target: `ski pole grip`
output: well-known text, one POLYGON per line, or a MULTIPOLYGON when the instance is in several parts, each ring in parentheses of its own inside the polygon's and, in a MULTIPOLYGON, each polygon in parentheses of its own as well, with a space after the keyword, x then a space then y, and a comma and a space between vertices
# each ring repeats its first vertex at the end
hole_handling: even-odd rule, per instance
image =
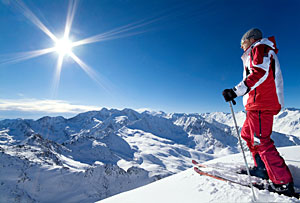
POLYGON ((232 101, 233 105, 236 105, 236 101, 233 99, 232 101))

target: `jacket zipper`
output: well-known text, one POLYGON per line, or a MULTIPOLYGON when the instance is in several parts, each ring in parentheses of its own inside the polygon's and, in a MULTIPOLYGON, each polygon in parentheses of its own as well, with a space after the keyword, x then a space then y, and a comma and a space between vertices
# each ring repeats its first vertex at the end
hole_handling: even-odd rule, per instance
POLYGON ((261 111, 259 111, 259 124, 260 132, 259 136, 261 137, 261 133, 262 135, 261 130, 261 111))
POLYGON ((254 97, 254 102, 255 104, 256 96, 256 88, 253 90, 255 90, 254 97))

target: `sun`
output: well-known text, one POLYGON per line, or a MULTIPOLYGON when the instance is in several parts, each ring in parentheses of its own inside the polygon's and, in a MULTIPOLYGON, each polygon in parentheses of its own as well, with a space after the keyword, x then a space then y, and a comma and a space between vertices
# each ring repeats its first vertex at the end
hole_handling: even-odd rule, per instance
MULTIPOLYGON (((70 57, 78 64, 80 68, 87 73, 89 77, 102 87, 106 89, 103 83, 103 78, 99 79, 99 75, 90 67, 85 63, 73 52, 73 48, 83 45, 88 44, 109 40, 132 36, 146 32, 147 31, 129 32, 135 29, 148 25, 157 21, 162 17, 152 19, 152 18, 137 21, 114 29, 106 32, 102 33, 83 39, 76 41, 71 41, 69 36, 71 31, 73 21, 78 4, 78 0, 69 0, 67 15, 66 19, 65 28, 62 38, 59 38, 46 27, 41 21, 26 5, 22 0, 16 1, 10 1, 10 3, 20 10, 21 14, 22 14, 49 37, 52 41, 52 47, 36 50, 24 52, 18 54, 14 57, 9 58, 3 62, 0 61, 0 65, 4 63, 10 63, 18 61, 26 60, 54 52, 56 52, 58 56, 57 58, 56 69, 54 79, 54 91, 55 93, 59 85, 60 77, 61 72, 65 57, 70 57)), ((74 39, 77 37, 70 37, 74 39)))
POLYGON ((55 49, 55 50, 59 55, 63 57, 63 56, 70 55, 72 53, 72 49, 73 45, 71 40, 67 38, 61 38, 63 39, 56 40, 55 49))

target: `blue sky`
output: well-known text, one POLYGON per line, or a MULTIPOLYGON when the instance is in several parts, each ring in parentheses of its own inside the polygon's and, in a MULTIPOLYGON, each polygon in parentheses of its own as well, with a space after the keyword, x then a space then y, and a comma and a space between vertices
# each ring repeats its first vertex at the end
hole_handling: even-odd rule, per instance
MULTIPOLYGON (((297 37, 300 36, 299 15, 300 2, 296 0, 254 1, 212 0, 208 1, 166 0, 143 1, 137 0, 90 0, 73 2, 57 0, 47 1, 27 0, 20 4, 7 0, 0 0, 0 118, 38 118, 45 115, 59 115, 70 117, 80 112, 104 107, 121 109, 125 108, 158 110, 169 112, 199 113, 220 111, 229 112, 229 105, 224 100, 221 93, 223 89, 233 87, 242 80, 242 62, 240 58, 243 52, 240 48, 240 38, 250 28, 257 27, 261 29, 265 37, 275 36, 279 50, 278 54, 284 79, 285 95, 285 107, 299 108, 300 68, 297 37), (57 88, 54 85, 58 53, 54 52, 26 60, 14 61, 20 53, 49 48, 55 46, 54 41, 32 21, 33 17, 25 18, 29 10, 48 28, 50 32, 58 38, 63 36, 67 17, 68 5, 77 5, 69 37, 74 42, 119 28, 121 32, 116 32, 105 40, 73 47, 72 52, 93 70, 91 78, 69 55, 64 57, 57 88)), ((239 97, 235 111, 243 110, 242 101, 239 97)))

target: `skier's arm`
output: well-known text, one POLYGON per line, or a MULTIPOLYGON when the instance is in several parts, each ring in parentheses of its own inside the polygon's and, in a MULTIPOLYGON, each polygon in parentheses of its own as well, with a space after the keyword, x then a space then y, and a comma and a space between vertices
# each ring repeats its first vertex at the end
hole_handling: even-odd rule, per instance
POLYGON ((250 74, 242 81, 236 86, 233 89, 237 95, 238 96, 242 96, 254 89, 265 81, 268 75, 268 71, 270 62, 270 58, 268 56, 264 56, 265 52, 265 45, 257 45, 259 46, 253 48, 252 52, 251 63, 252 63, 251 68, 252 73, 250 74))

